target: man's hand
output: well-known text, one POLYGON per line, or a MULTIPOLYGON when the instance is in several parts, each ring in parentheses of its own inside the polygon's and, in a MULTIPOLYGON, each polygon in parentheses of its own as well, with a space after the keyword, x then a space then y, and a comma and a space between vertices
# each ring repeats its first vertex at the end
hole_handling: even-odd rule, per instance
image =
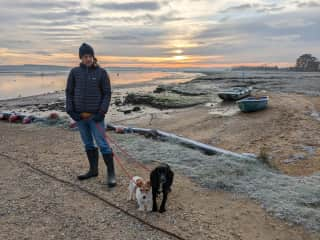
POLYGON ((71 111, 73 112, 68 112, 69 116, 75 121, 76 121, 76 122, 81 120, 81 118, 80 113, 78 113, 71 111))
POLYGON ((96 122, 100 122, 103 121, 105 117, 105 113, 100 111, 94 115, 92 119, 96 122))

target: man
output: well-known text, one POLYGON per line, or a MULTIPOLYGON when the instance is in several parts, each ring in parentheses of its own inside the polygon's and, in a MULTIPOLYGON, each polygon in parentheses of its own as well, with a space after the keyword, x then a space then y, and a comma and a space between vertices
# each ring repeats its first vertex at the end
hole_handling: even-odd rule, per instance
POLYGON ((93 137, 100 150, 107 168, 107 183, 109 187, 114 187, 116 183, 112 150, 106 141, 104 133, 105 129, 104 119, 109 107, 111 96, 111 89, 109 77, 105 69, 99 67, 96 61, 93 48, 84 42, 79 48, 80 66, 74 68, 70 71, 65 92, 66 92, 66 111, 73 120, 76 121, 89 163, 89 171, 85 174, 77 176, 79 180, 83 180, 98 176, 98 162, 99 154, 98 149, 94 144, 93 137))

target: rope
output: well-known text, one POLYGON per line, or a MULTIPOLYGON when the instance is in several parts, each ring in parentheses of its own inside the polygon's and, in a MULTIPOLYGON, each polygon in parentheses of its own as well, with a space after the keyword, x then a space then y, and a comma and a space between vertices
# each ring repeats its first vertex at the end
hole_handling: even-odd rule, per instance
POLYGON ((135 215, 120 207, 106 199, 91 191, 71 182, 59 178, 49 173, 34 166, 27 162, 19 160, 18 159, 2 153, 0 153, 0 155, 9 159, 11 159, 28 167, 34 171, 40 174, 48 177, 56 181, 72 187, 77 189, 97 199, 118 210, 130 217, 135 219, 145 225, 155 230, 157 230, 172 237, 176 239, 182 240, 186 240, 186 239, 176 234, 164 229, 154 225, 135 215))

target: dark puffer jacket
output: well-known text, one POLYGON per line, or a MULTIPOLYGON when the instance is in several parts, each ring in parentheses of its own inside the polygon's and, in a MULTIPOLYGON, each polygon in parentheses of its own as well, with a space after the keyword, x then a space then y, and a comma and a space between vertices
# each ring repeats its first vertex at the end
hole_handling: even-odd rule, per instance
POLYGON ((88 67, 84 64, 80 63, 80 66, 72 69, 69 74, 65 91, 66 95, 66 112, 70 114, 70 113, 74 112, 79 113, 83 112, 96 113, 101 112, 106 113, 109 107, 111 96, 111 91, 110 80, 106 70, 97 66, 88 67))

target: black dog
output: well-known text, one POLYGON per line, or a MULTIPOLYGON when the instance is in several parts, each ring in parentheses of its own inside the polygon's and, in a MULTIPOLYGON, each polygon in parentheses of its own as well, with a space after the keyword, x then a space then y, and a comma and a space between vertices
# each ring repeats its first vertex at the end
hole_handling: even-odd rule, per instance
POLYGON ((166 211, 165 206, 167 200, 167 196, 168 194, 171 190, 171 186, 173 182, 174 173, 170 169, 169 165, 165 164, 161 164, 152 171, 150 175, 150 180, 152 188, 153 202, 153 206, 152 210, 153 212, 158 211, 157 203, 156 199, 159 194, 163 193, 163 199, 160 207, 159 212, 162 213, 166 211))

